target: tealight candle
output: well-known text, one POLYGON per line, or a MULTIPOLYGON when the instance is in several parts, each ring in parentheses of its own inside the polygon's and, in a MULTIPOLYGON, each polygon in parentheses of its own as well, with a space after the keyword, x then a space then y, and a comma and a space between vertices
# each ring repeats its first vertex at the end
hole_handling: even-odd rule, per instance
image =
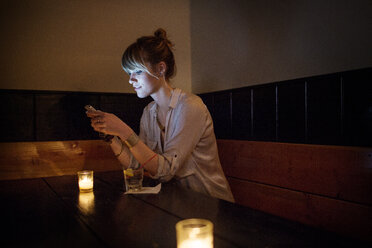
POLYGON ((86 170, 84 171, 79 171, 78 174, 78 181, 80 192, 89 192, 93 191, 93 171, 91 170, 86 170))
POLYGON ((188 219, 180 221, 176 224, 177 242, 177 248, 213 248, 213 223, 208 220, 202 219, 188 219))

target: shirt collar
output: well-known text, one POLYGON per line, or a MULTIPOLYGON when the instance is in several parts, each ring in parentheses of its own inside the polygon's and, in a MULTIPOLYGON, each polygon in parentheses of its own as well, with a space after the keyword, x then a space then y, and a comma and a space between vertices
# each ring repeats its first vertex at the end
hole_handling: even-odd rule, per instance
POLYGON ((174 109, 177 105, 179 98, 179 97, 181 93, 181 89, 177 88, 176 87, 173 91, 173 93, 172 93, 169 105, 169 107, 174 109))
MULTIPOLYGON (((180 90, 182 89, 176 88, 175 88, 172 93, 170 101, 168 106, 173 109, 177 106, 179 99, 179 97, 182 91, 180 90)), ((158 105, 155 103, 151 108, 150 110, 154 113, 157 113, 157 109, 158 105)))

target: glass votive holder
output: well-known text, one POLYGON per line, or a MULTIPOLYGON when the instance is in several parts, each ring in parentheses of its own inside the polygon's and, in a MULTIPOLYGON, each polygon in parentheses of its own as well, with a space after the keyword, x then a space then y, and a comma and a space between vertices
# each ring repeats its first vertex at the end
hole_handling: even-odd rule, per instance
POLYGON ((93 171, 91 170, 85 170, 83 171, 79 171, 77 172, 78 176, 78 180, 79 188, 80 192, 86 193, 87 192, 92 192, 93 190, 93 171))
POLYGON ((180 221, 176 224, 177 242, 177 248, 197 248, 201 247, 206 248, 213 248, 213 224, 211 221, 203 219, 187 219, 180 221))

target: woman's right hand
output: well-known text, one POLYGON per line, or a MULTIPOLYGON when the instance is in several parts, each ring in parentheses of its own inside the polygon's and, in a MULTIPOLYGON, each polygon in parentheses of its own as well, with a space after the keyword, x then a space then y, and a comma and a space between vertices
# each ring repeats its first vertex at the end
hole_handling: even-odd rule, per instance
POLYGON ((94 129, 95 131, 107 134, 118 136, 122 138, 127 139, 133 132, 133 131, 128 125, 115 115, 111 113, 104 112, 97 110, 88 110, 86 113, 89 118, 91 118, 91 125, 94 129))

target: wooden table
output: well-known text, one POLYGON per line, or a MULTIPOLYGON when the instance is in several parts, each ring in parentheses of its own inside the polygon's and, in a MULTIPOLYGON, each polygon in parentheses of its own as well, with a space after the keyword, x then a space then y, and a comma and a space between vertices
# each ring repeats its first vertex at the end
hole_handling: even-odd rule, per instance
POLYGON ((353 240, 296 223, 257 211, 235 204, 216 199, 170 184, 163 184, 161 192, 155 195, 126 195, 123 191, 123 175, 121 171, 95 173, 94 192, 90 194, 79 194, 77 183, 77 176, 66 176, 6 181, 0 181, 0 194, 1 226, 0 247, 176 247, 176 238, 175 225, 179 220, 187 218, 205 218, 211 220, 214 224, 214 247, 282 247, 286 246, 299 247, 318 247, 333 246, 356 247, 369 246, 353 240))

